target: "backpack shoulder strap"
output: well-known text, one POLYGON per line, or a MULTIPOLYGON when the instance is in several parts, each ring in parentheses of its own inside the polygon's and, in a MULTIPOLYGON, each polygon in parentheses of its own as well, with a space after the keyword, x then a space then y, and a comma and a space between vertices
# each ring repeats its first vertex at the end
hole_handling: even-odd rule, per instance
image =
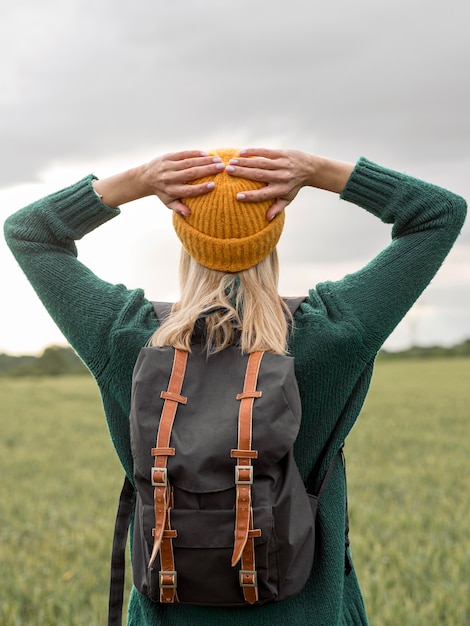
MULTIPOLYGON (((305 482, 305 486, 308 494, 318 502, 326 487, 329 481, 337 460, 340 456, 344 469, 345 475, 346 477, 346 464, 344 452, 344 442, 339 450, 333 456, 329 464, 317 494, 314 493, 314 487, 317 470, 316 466, 313 467, 305 482)), ((348 508, 347 483, 345 486, 346 495, 345 510, 345 566, 344 570, 346 575, 350 574, 352 570, 352 563, 350 558, 348 549, 350 544, 349 535, 349 513, 348 508)))
POLYGON ((284 297, 283 300, 284 302, 287 306, 291 314, 294 315, 297 310, 302 303, 306 300, 306 296, 301 296, 299 297, 284 297))
POLYGON ((152 301, 151 303, 153 307, 155 313, 160 323, 163 323, 170 315, 173 304, 168 302, 156 302, 152 301))
MULTIPOLYGON (((315 496, 319 499, 322 495, 325 489, 328 484, 335 465, 339 455, 339 453, 334 455, 330 462, 318 492, 315 496)), ((310 475, 307 481, 307 484, 310 478, 311 479, 310 475)))
POLYGON ((111 570, 109 596, 108 611, 108 626, 122 626, 122 619, 123 596, 125 580, 125 551, 132 510, 132 504, 134 493, 134 489, 132 484, 126 476, 124 482, 121 493, 116 517, 111 559, 111 570))

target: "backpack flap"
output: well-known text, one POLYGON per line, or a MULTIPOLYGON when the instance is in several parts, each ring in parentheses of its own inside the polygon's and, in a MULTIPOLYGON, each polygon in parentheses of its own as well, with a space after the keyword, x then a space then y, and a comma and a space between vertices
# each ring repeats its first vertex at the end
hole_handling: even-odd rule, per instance
MULTIPOLYGON (((179 406, 173 427, 171 445, 178 453, 168 458, 168 468, 172 485, 188 492, 203 494, 230 489, 234 484, 234 461, 229 452, 237 446, 239 402, 237 396, 243 387, 248 355, 240 355, 238 348, 231 347, 208 358, 202 346, 195 346, 189 357, 182 392, 188 399, 187 404, 179 406)), ((259 456, 253 470, 255 474, 269 473, 270 467, 280 461, 292 446, 300 429, 301 409, 292 358, 265 353, 258 380, 258 389, 270 391, 256 400, 256 417, 253 421, 253 440, 259 456)), ((165 347, 161 348, 150 347, 142 350, 135 368, 131 415, 131 433, 136 479, 148 482, 153 460, 149 455, 149 441, 154 444, 164 400, 160 396, 160 391, 166 388, 173 361, 174 349, 165 347)))

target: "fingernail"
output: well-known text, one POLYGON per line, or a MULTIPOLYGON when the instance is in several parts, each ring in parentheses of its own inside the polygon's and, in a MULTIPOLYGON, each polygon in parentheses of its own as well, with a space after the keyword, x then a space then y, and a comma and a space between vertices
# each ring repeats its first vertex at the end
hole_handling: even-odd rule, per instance
POLYGON ((234 158, 233 158, 229 161, 231 162, 229 163, 234 165, 238 164, 238 159, 234 158))
POLYGON ((237 193, 237 200, 244 200, 246 199, 246 195, 243 193, 237 193))
POLYGON ((224 169, 225 167, 224 163, 220 163, 220 162, 216 164, 216 168, 220 170, 224 169))
POLYGON ((208 154, 206 152, 202 151, 200 152, 200 156, 204 156, 202 157, 208 156, 208 154))
POLYGON ((226 171, 230 173, 232 173, 236 170, 235 169, 233 166, 229 165, 226 167, 226 171))
POLYGON ((239 151, 239 154, 242 155, 246 153, 248 151, 245 149, 243 149, 239 151))
POLYGON ((215 157, 211 160, 215 163, 221 162, 223 160, 219 157, 215 157))
POLYGON ((208 182, 206 188, 209 189, 214 189, 215 187, 215 183, 213 182, 208 182))

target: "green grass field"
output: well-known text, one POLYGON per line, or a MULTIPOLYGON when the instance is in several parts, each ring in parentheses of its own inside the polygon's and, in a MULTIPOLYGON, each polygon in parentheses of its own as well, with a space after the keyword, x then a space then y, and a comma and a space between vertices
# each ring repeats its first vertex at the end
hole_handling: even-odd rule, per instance
MULTIPOLYGON (((366 406, 347 444, 352 549, 372 626, 469 626, 470 618, 469 458, 470 359, 379 361, 366 406)), ((122 474, 112 448, 101 411, 99 396, 92 380, 86 376, 70 378, 0 379, 1 434, 0 441, 1 502, 0 517, 0 625, 5 626, 96 626, 106 622, 109 558, 114 518, 122 474)))

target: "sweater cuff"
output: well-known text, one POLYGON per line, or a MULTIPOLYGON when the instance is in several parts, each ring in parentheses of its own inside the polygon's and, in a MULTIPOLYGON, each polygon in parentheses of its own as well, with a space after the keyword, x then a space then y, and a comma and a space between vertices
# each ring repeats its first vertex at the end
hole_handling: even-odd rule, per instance
POLYGON ((95 191, 92 182, 98 178, 94 175, 90 175, 72 185, 49 196, 49 202, 54 208, 54 212, 67 231, 67 235, 72 239, 77 240, 114 217, 120 214, 120 209, 106 206, 95 191))
POLYGON ((390 205, 390 200, 402 186, 404 180, 408 178, 406 175, 390 169, 385 168, 370 161, 363 157, 362 156, 359 160, 339 198, 357 205, 363 208, 386 222, 393 221, 387 210, 390 205))

